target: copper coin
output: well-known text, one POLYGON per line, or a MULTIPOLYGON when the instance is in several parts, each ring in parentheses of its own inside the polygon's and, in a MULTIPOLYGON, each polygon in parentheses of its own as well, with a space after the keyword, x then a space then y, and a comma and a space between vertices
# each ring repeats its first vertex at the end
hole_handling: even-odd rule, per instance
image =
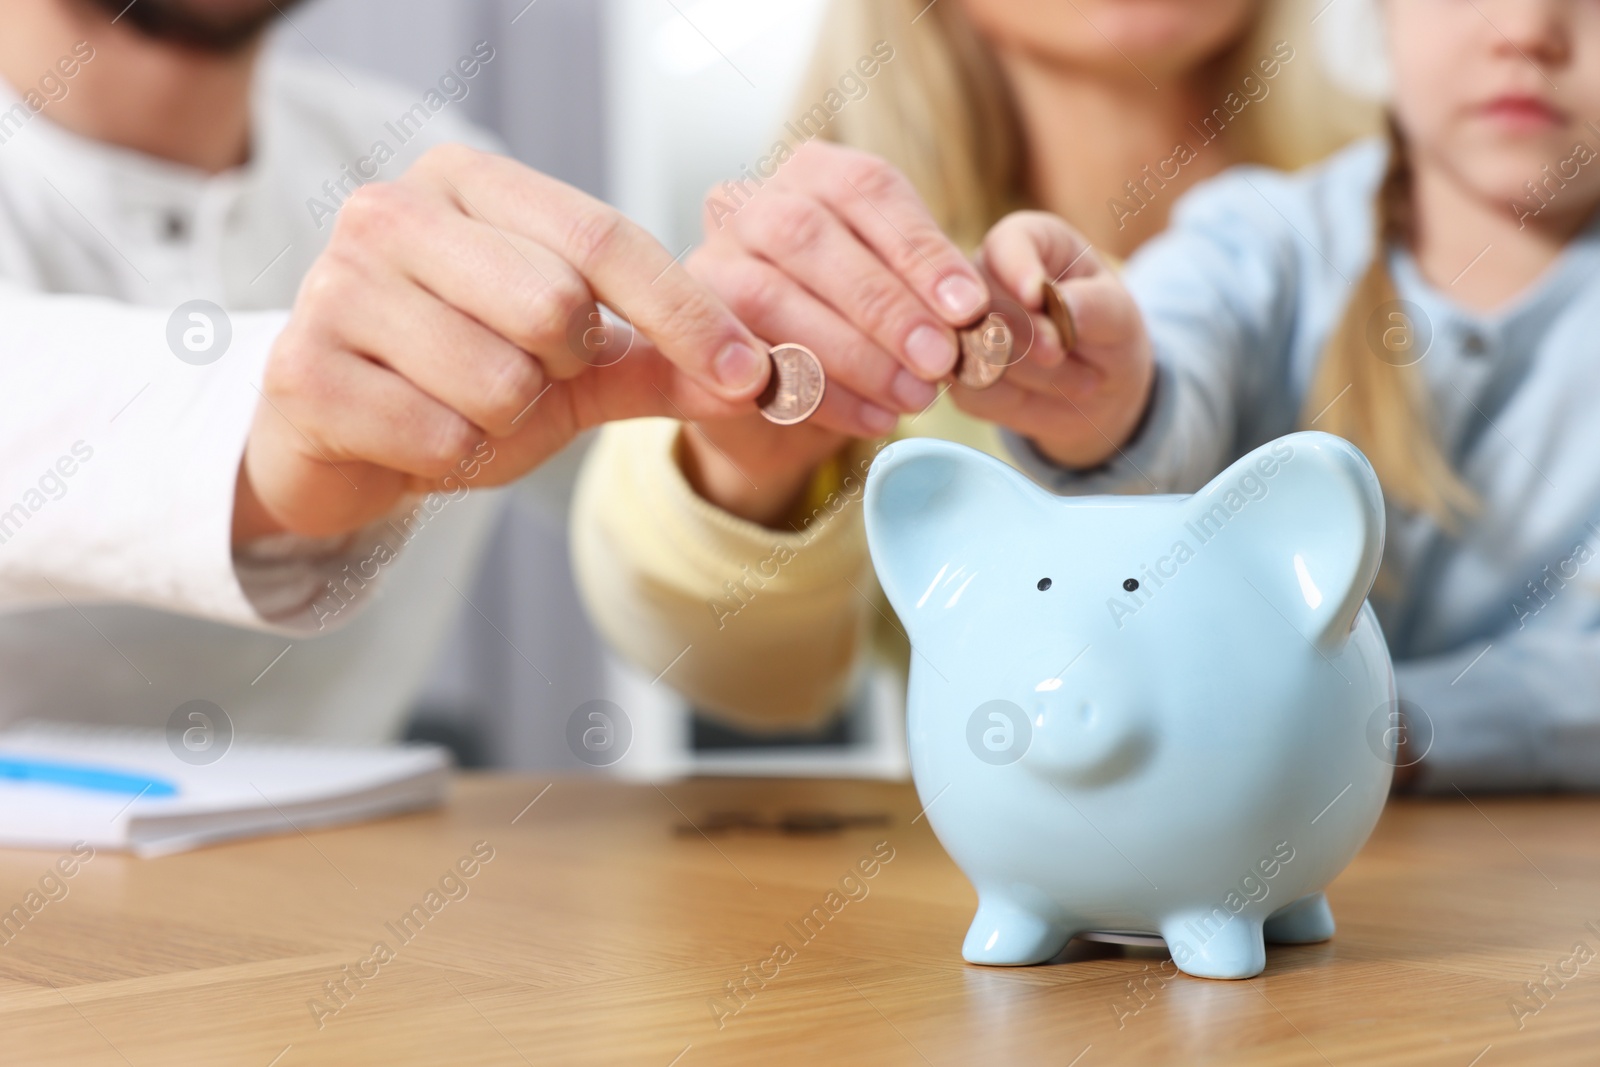
POLYGON ((767 387, 757 399, 761 413, 769 422, 785 426, 798 424, 809 418, 820 407, 826 388, 826 376, 820 361, 812 351, 801 345, 790 343, 775 346, 770 353, 773 366, 767 387))
POLYGON ((1048 282, 1044 288, 1044 307, 1047 315, 1057 330, 1064 353, 1070 353, 1077 343, 1077 333, 1074 317, 1056 285, 1048 282))
POLYGON ((992 310, 985 318, 959 332, 960 352, 955 369, 955 377, 959 383, 973 389, 983 390, 999 382, 1012 361, 1015 339, 1011 327, 1005 316, 992 310))

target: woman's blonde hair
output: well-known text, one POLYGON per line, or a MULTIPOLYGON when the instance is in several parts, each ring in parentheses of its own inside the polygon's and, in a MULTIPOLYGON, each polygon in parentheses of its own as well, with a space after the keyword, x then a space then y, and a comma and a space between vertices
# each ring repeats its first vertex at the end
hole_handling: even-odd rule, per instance
MULTIPOLYGON (((989 228, 1009 211, 1034 205, 1028 185, 1028 155, 1020 116, 997 58, 970 24, 960 0, 834 0, 801 99, 814 102, 880 40, 896 50, 889 69, 876 77, 867 96, 841 111, 821 136, 881 155, 909 176, 946 232, 962 246, 975 248, 989 228)), ((1380 238, 1372 266, 1359 284, 1318 365, 1300 422, 1347 437, 1367 454, 1392 500, 1448 522, 1472 500, 1438 449, 1415 370, 1378 359, 1366 342, 1367 324, 1376 308, 1396 298, 1382 250, 1391 239, 1403 238, 1409 190, 1404 151, 1397 151, 1377 211, 1380 238)), ((1308 47, 1298 49, 1270 84, 1274 105, 1246 107, 1226 129, 1235 159, 1291 170, 1322 158, 1351 140, 1380 129, 1382 108, 1336 88, 1308 47)), ((1209 65, 1219 94, 1231 91, 1284 41, 1306 37, 1307 5, 1301 0, 1261 0, 1252 26, 1209 65)))
MULTIPOLYGON (((1027 145, 1019 115, 997 57, 969 22, 960 0, 833 0, 800 100, 819 100, 854 63, 883 40, 896 50, 890 67, 876 78, 867 97, 842 110, 822 136, 881 155, 909 177, 947 232, 959 243, 974 248, 991 225, 1009 211, 1034 205, 1027 186, 1027 145)), ((1289 169, 1320 159, 1349 140, 1377 129, 1379 109, 1335 89, 1311 55, 1295 56, 1270 83, 1274 106, 1247 106, 1226 131, 1236 159, 1289 169)), ((1210 64, 1219 97, 1236 90, 1259 61, 1274 57, 1274 43, 1288 40, 1295 11, 1304 14, 1304 0, 1259 0, 1257 15, 1245 33, 1210 64)))

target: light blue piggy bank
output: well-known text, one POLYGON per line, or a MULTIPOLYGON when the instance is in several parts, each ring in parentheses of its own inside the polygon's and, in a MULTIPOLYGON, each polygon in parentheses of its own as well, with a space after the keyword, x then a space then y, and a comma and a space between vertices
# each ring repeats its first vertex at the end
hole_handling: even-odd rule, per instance
POLYGON ((1380 564, 1385 514, 1377 480, 1365 458, 1346 441, 1322 433, 1297 433, 1250 452, 1194 496, 1057 498, 996 459, 948 442, 909 439, 889 446, 872 467, 865 496, 867 534, 878 575, 913 644, 908 703, 911 764, 927 819, 980 897, 962 952, 974 964, 1019 965, 1047 961, 1080 933, 1160 934, 1182 971, 1207 978, 1248 978, 1265 966, 1264 940, 1302 944, 1328 939, 1335 927, 1323 890, 1355 855, 1377 822, 1392 776, 1394 683, 1387 647, 1366 598, 1380 564))

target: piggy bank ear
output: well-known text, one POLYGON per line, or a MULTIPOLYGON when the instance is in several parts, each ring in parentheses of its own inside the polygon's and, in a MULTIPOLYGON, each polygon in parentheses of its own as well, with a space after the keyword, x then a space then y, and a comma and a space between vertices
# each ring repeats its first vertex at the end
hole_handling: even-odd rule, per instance
POLYGON ((1262 597, 1307 638, 1329 652, 1344 645, 1380 567, 1384 540, 1384 505, 1377 477, 1365 457, 1349 442, 1326 433, 1304 432, 1283 437, 1251 452, 1229 467, 1189 500, 1189 530, 1206 543, 1229 545, 1238 552, 1237 565, 1262 597))
POLYGON ((1053 498, 1012 467, 972 448, 940 440, 910 439, 891 444, 877 457, 869 473, 865 493, 865 522, 870 551, 880 582, 891 604, 913 637, 928 614, 954 605, 951 593, 996 560, 1019 528, 1025 528, 1043 518, 1053 498), (950 593, 938 594, 948 584, 950 593))

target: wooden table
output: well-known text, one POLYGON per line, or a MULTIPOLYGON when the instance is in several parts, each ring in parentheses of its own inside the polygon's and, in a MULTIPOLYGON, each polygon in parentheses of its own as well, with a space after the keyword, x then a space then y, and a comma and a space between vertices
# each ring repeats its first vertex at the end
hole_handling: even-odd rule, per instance
MULTIPOLYGON (((975 895, 932 837, 909 786, 851 782, 696 781, 664 787, 468 776, 447 809, 344 830, 287 835, 155 860, 96 854, 0 947, 0 1062, 96 1064, 641 1064, 1048 1064, 1083 1067, 1112 1063, 1435 1064, 1456 1067, 1600 1062, 1600 931, 1600 801, 1588 799, 1404 800, 1390 807, 1370 844, 1328 892, 1342 930, 1326 945, 1269 948, 1266 974, 1245 983, 1173 977, 1162 951, 1077 943, 1054 965, 1017 969, 972 968, 958 958, 975 895), (674 827, 719 811, 819 811, 887 816, 886 824, 804 836, 771 833, 679 834, 674 827), (1539 1004, 1524 985, 1578 969, 1539 1004), (873 877, 840 883, 879 843, 873 877), (743 1001, 729 997, 727 982, 746 982, 743 1001)), ((0 852, 0 908, 22 901, 56 859, 52 853, 0 852)))

